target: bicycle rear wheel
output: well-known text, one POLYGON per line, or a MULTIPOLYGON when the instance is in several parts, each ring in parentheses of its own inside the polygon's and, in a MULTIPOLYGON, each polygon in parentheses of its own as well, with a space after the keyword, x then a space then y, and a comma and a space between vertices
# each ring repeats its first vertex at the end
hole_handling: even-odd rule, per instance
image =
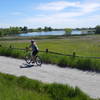
POLYGON ((42 65, 42 61, 40 57, 38 56, 36 56, 35 61, 38 66, 41 66, 42 65))

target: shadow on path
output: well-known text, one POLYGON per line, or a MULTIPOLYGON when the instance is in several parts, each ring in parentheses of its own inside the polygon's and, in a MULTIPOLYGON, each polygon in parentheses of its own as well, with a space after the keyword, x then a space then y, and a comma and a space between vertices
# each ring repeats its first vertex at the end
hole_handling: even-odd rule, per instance
POLYGON ((30 68, 34 66, 35 67, 33 64, 26 64, 22 63, 24 64, 20 65, 20 68, 30 68))

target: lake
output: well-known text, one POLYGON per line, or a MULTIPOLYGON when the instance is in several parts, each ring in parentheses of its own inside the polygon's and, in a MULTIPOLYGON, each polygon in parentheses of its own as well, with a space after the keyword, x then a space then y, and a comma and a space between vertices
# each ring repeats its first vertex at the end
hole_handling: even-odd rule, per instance
MULTIPOLYGON (((47 32, 36 32, 24 33, 19 34, 19 36, 30 36, 28 37, 33 36, 40 36, 53 35, 64 35, 65 31, 51 31, 47 32)), ((73 34, 71 35, 77 34, 77 35, 82 33, 82 32, 77 30, 73 30, 71 34, 73 34)))

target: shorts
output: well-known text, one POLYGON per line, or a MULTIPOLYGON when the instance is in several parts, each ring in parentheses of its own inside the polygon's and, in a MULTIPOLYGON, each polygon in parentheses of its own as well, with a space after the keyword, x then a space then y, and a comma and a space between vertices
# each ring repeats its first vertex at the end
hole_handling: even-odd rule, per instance
POLYGON ((38 50, 36 50, 32 52, 32 56, 36 56, 38 52, 38 50))

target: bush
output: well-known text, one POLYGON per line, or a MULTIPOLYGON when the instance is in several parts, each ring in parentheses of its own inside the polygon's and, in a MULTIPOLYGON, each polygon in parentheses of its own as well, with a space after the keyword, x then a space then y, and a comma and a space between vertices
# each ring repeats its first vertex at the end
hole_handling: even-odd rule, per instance
POLYGON ((0 48, 0 55, 4 56, 8 56, 16 58, 24 58, 25 55, 23 51, 13 50, 15 49, 9 48, 2 48, 4 47, 0 48))
POLYGON ((62 57, 58 59, 58 64, 59 66, 66 67, 68 65, 68 61, 67 57, 62 57))
POLYGON ((93 71, 100 71, 100 66, 99 68, 100 64, 98 61, 92 59, 82 58, 81 59, 77 59, 76 66, 75 64, 76 68, 84 70, 93 71))
POLYGON ((100 34, 100 25, 99 25, 97 26, 96 27, 96 32, 94 33, 99 34, 100 34))
POLYGON ((67 36, 70 36, 72 31, 73 30, 69 28, 65 28, 67 29, 63 29, 65 30, 65 34, 63 35, 67 36))

